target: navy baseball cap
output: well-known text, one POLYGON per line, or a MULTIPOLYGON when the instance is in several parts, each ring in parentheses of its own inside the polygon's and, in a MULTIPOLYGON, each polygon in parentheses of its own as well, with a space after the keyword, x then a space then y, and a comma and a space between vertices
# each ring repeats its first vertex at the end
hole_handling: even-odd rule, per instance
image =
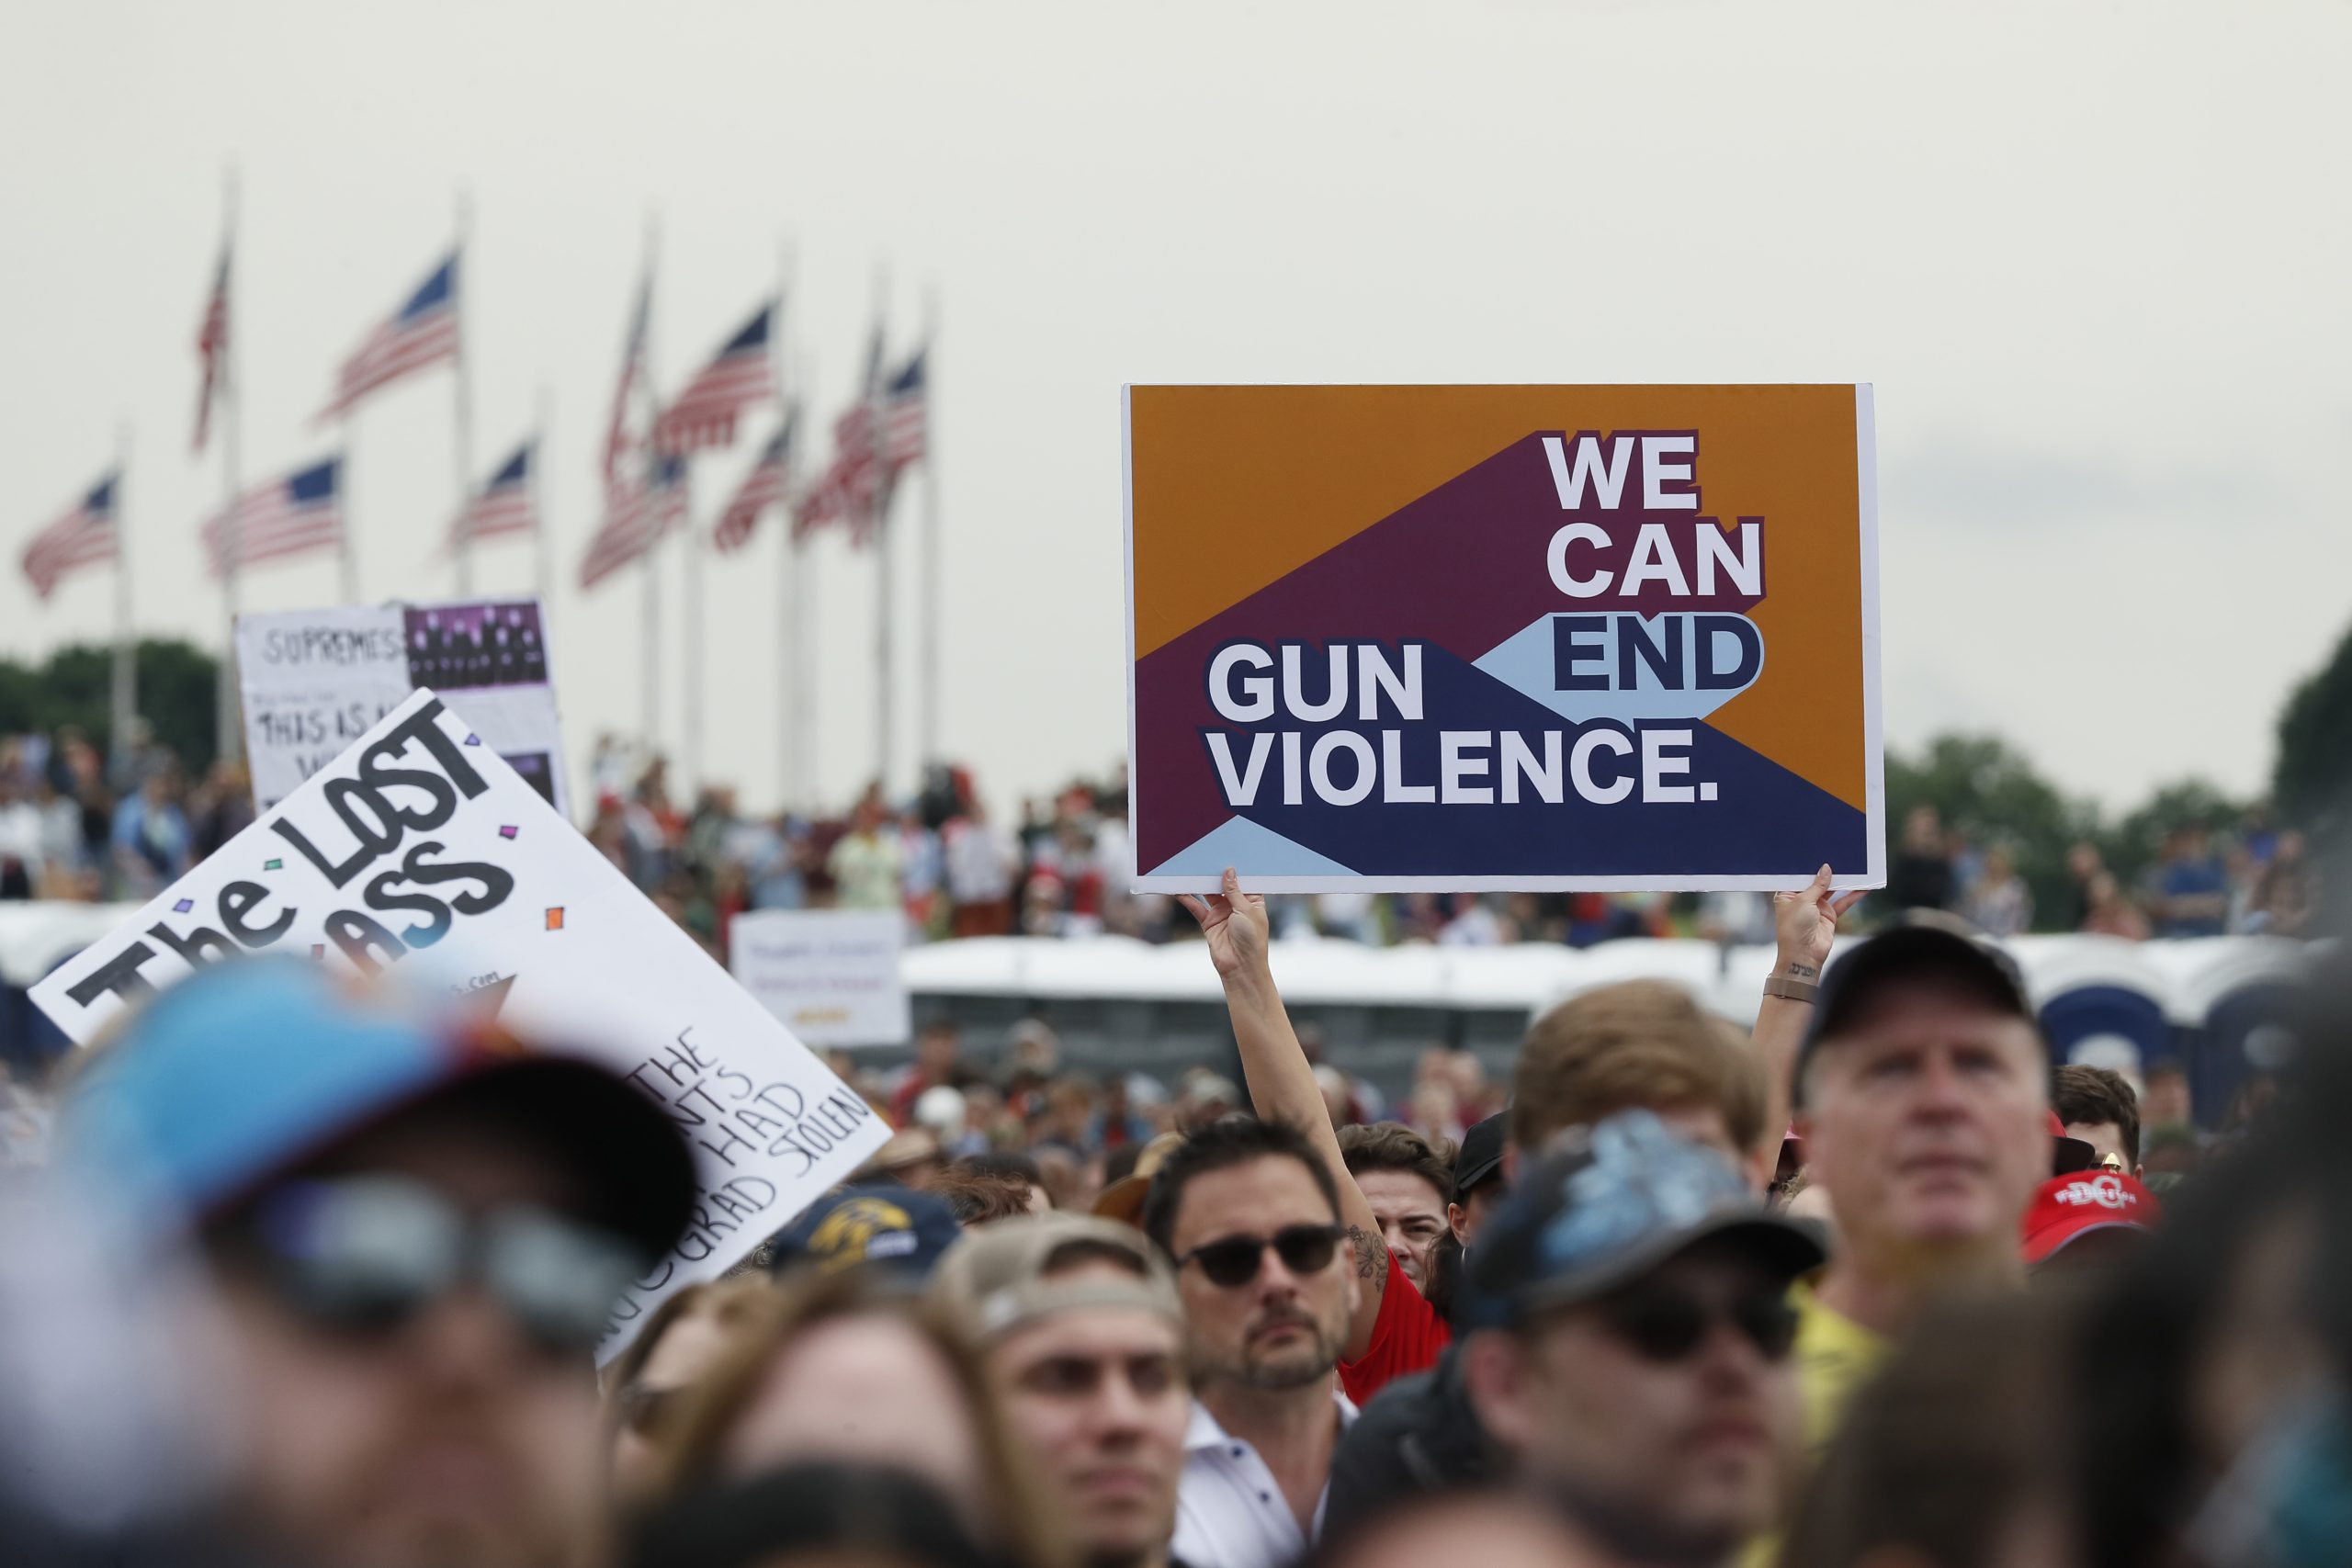
POLYGON ((362 991, 297 958, 223 960, 161 994, 131 1015, 119 1035, 93 1049, 60 1106, 60 1162, 109 1184, 140 1209, 165 1222, 199 1226, 363 1131, 424 1104, 461 1103, 514 1127, 517 1142, 559 1160, 578 1180, 594 1218, 637 1245, 650 1261, 669 1250, 689 1219, 696 1185, 690 1152, 665 1115, 617 1076, 588 1060, 531 1052, 475 1014, 430 1010, 420 999, 380 989, 362 991))
POLYGON ((1848 1031, 1888 985, 1929 978, 1979 1000, 1995 1011, 2015 1016, 2039 1027, 2012 960, 1998 948, 1935 919, 1919 919, 1881 931, 1838 957, 1824 975, 1798 1054, 1795 1078, 1800 1100, 1806 1066, 1821 1043, 1848 1031))
POLYGON ((778 1273, 807 1268, 827 1274, 870 1262, 919 1280, 926 1278, 938 1260, 963 1235, 962 1228, 946 1201, 925 1192, 889 1184, 844 1187, 822 1197, 772 1239, 770 1267, 778 1273))
POLYGON ((1701 1242, 1719 1239, 1740 1246, 1771 1272, 1792 1280, 1822 1266, 1827 1255, 1814 1228, 1770 1211, 1719 1153, 1679 1136, 1647 1111, 1623 1111, 1590 1126, 1572 1129, 1532 1171, 1522 1170, 1503 1207, 1471 1250, 1466 1323, 1476 1328, 1508 1327, 1536 1312, 1584 1303, 1630 1282, 1701 1242))

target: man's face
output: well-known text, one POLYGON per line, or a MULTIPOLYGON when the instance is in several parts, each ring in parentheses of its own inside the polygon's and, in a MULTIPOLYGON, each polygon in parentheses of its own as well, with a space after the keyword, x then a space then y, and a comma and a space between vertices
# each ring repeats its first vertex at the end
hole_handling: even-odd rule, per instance
POLYGON ((1409 1171, 1384 1169, 1358 1172, 1356 1182, 1377 1219, 1383 1237, 1416 1288, 1427 1294, 1437 1244, 1448 1233, 1447 1208, 1442 1192, 1409 1171))
POLYGON ((2185 1125, 2191 1121, 2191 1099, 2186 1076, 2175 1070, 2152 1074, 2147 1083, 2143 1117, 2143 1126, 2185 1125))
POLYGON ((1507 1184, 1498 1172, 1472 1190, 1462 1202, 1449 1203, 1447 1207, 1448 1221, 1457 1241, 1465 1251, 1471 1247, 1481 1228, 1498 1208, 1508 1191, 1507 1184))
POLYGON ((1925 980, 1890 983, 1849 1029, 1822 1045, 1808 1070, 1807 1106, 1799 1122, 1815 1181, 1827 1191, 1846 1246, 1890 1258, 1920 1252, 2012 1244, 2024 1209, 2050 1167, 2045 1057, 2031 1025, 1947 987, 1925 980))
MULTIPOLYGON (((1140 1309, 1099 1306, 1058 1313, 1005 1334, 989 1351, 989 1363, 1010 1427, 1036 1465, 1055 1509, 1090 1568, 1114 1568, 1140 1562, 1165 1545, 1173 1532, 1176 1495, 1191 1406, 1182 1366, 1182 1337, 1174 1323, 1140 1309)), ((1101 1259, 1055 1273, 1057 1281, 1099 1270, 1107 1280, 1134 1277, 1114 1263, 1101 1259)))
POLYGON ((1719 1554, 1770 1526, 1800 1442, 1801 1413, 1793 1364, 1788 1356, 1784 1281, 1734 1253, 1702 1247, 1677 1257, 1602 1302, 1566 1309, 1516 1334, 1481 1333, 1469 1345, 1466 1370, 1472 1399, 1484 1426, 1514 1458, 1522 1475, 1693 1559, 1719 1554), (1645 1343, 1643 1325, 1704 1321, 1690 1343, 1645 1343), (1737 1324, 1743 1319, 1773 1325, 1770 1354, 1737 1324))
MULTIPOLYGON (((288 1559, 322 1568, 541 1568, 576 1560, 598 1517, 604 1461, 592 1356, 545 1351, 476 1286, 465 1286, 386 1330, 361 1332, 327 1327, 300 1315, 253 1270, 229 1260, 220 1280, 245 1444, 239 1497, 254 1532, 288 1559)), ((474 1213, 521 1203, 558 1207, 564 1197, 559 1174, 484 1129, 429 1110, 412 1113, 356 1141, 335 1164, 337 1173, 410 1177, 474 1213)))
POLYGON ((957 1036, 955 1031, 933 1027, 923 1032, 918 1041, 918 1066, 928 1080, 934 1082, 943 1081, 955 1067, 957 1056, 957 1036))
MULTIPOLYGON (((1188 1322, 1187 1356, 1196 1384, 1205 1387, 1223 1381, 1262 1390, 1297 1387, 1329 1376, 1343 1348, 1359 1290, 1351 1247, 1343 1241, 1321 1269, 1294 1273, 1271 1247, 1261 1251, 1255 1274, 1238 1285, 1224 1288, 1211 1281, 1197 1259, 1179 1268, 1179 1282, 1188 1322)), ((1237 1237, 1269 1239, 1286 1228, 1333 1225, 1337 1215, 1306 1168, 1295 1158, 1270 1156, 1194 1176, 1186 1185, 1170 1235, 1170 1251, 1181 1259, 1208 1243, 1237 1237)))
POLYGON ((2127 1157, 2120 1125, 2112 1121, 2098 1122, 2072 1122, 2064 1124, 2066 1135, 2092 1145, 2095 1163, 2104 1165, 2113 1162, 2109 1168, 2137 1176, 2138 1172, 2127 1157))

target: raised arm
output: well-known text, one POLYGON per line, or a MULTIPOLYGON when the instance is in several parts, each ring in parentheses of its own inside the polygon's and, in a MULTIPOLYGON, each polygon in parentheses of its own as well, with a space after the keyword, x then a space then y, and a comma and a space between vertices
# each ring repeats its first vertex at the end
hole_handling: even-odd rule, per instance
POLYGON ((1223 986, 1253 1109, 1261 1120, 1286 1122, 1306 1134, 1332 1178, 1340 1196, 1340 1224, 1347 1229, 1361 1286, 1344 1359, 1357 1359, 1370 1345, 1389 1272, 1389 1252, 1373 1211, 1347 1169, 1314 1073, 1298 1042, 1270 972, 1270 921, 1263 897, 1242 894, 1236 871, 1226 870, 1223 894, 1204 899, 1185 894, 1180 899, 1200 923, 1223 986))
MULTIPOLYGON (((1777 959, 1770 978, 1804 987, 1817 986, 1837 933, 1838 920, 1864 897, 1860 889, 1836 896, 1830 890, 1832 868, 1826 863, 1804 889, 1774 896, 1777 959)), ((1751 1038, 1767 1073, 1766 1124, 1757 1155, 1769 1181, 1789 1121, 1793 1096, 1793 1075, 1798 1049, 1810 1021, 1813 1003, 1768 992, 1761 1001, 1751 1038)))

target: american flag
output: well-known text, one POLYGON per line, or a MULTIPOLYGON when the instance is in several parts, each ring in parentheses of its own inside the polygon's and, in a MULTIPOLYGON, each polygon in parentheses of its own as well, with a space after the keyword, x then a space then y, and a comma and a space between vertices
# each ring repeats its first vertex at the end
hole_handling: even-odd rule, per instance
POLYGON ((917 350, 891 378, 885 390, 883 412, 883 442, 885 457, 894 472, 924 457, 927 440, 927 402, 926 350, 917 350))
POLYGON ((107 474, 78 504, 46 527, 28 543, 21 558, 22 568, 40 599, 48 599, 61 578, 75 568, 115 558, 119 552, 117 498, 119 471, 107 474))
POLYGON ((713 547, 721 552, 733 551, 748 542, 761 516, 771 507, 780 507, 786 501, 797 411, 788 412, 783 424, 770 440, 715 525, 712 536, 713 547))
POLYGON ((844 521, 850 525, 853 544, 861 547, 870 540, 883 497, 883 474, 874 442, 875 404, 883 355, 882 332, 878 324, 871 339, 862 394, 834 423, 834 456, 830 465, 796 508, 793 524, 796 539, 829 524, 844 521))
POLYGON ((654 434, 656 450, 667 457, 733 444, 738 416, 744 409, 775 396, 775 387, 769 350, 771 324, 775 309, 774 302, 763 306, 676 397, 657 421, 654 434))
POLYGON ((201 321, 197 344, 201 368, 201 379, 193 441, 194 450, 200 453, 207 445, 214 397, 226 384, 226 363, 230 328, 231 250, 224 244, 218 266, 215 282, 201 321))
POLYGON ((223 578, 232 567, 242 569, 265 561, 341 545, 344 526, 340 492, 341 457, 335 457, 252 489, 228 511, 206 522, 201 532, 212 577, 223 578))
POLYGON ((581 586, 585 592, 638 558, 684 520, 686 509, 686 461, 682 456, 657 459, 650 484, 628 483, 627 491, 610 512, 591 546, 581 570, 581 586))
POLYGON ((537 437, 524 441, 477 494, 452 525, 450 542, 453 548, 463 543, 503 535, 533 533, 539 525, 533 495, 532 466, 536 452, 537 437))
POLYGON ((320 416, 322 421, 344 413, 367 394, 406 375, 457 356, 459 345, 457 298, 458 255, 454 251, 430 276, 391 319, 380 324, 340 368, 335 394, 320 416))

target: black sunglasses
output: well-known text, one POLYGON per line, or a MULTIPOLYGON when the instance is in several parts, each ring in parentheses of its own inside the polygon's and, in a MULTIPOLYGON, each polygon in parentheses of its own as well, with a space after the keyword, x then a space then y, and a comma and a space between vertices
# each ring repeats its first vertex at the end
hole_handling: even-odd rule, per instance
POLYGON ((1781 1292, 1745 1292, 1724 1300, 1706 1301, 1687 1292, 1653 1285, 1623 1292, 1597 1304, 1609 1331, 1645 1359, 1665 1364, 1690 1358, 1709 1337, 1718 1322, 1727 1321, 1747 1339, 1766 1360, 1777 1363, 1790 1355, 1799 1317, 1781 1292))
POLYGON ((1271 1237, 1241 1235, 1225 1237, 1198 1247, 1176 1260, 1179 1268, 1196 1261, 1209 1282, 1222 1289, 1237 1289, 1255 1280, 1261 1269, 1263 1253, 1271 1247, 1289 1272, 1300 1275, 1317 1274, 1330 1264, 1345 1231, 1338 1224, 1284 1226, 1271 1237))
POLYGON ((355 1339, 388 1337, 461 1286, 475 1284, 503 1309, 537 1348, 554 1355, 591 1351, 605 1335, 609 1314, 643 1264, 634 1248, 616 1235, 536 1207, 517 1204, 477 1215, 453 1204, 429 1185, 399 1177, 358 1177, 336 1180, 288 1182, 263 1197, 239 1232, 242 1249, 277 1299, 318 1327, 355 1339))

